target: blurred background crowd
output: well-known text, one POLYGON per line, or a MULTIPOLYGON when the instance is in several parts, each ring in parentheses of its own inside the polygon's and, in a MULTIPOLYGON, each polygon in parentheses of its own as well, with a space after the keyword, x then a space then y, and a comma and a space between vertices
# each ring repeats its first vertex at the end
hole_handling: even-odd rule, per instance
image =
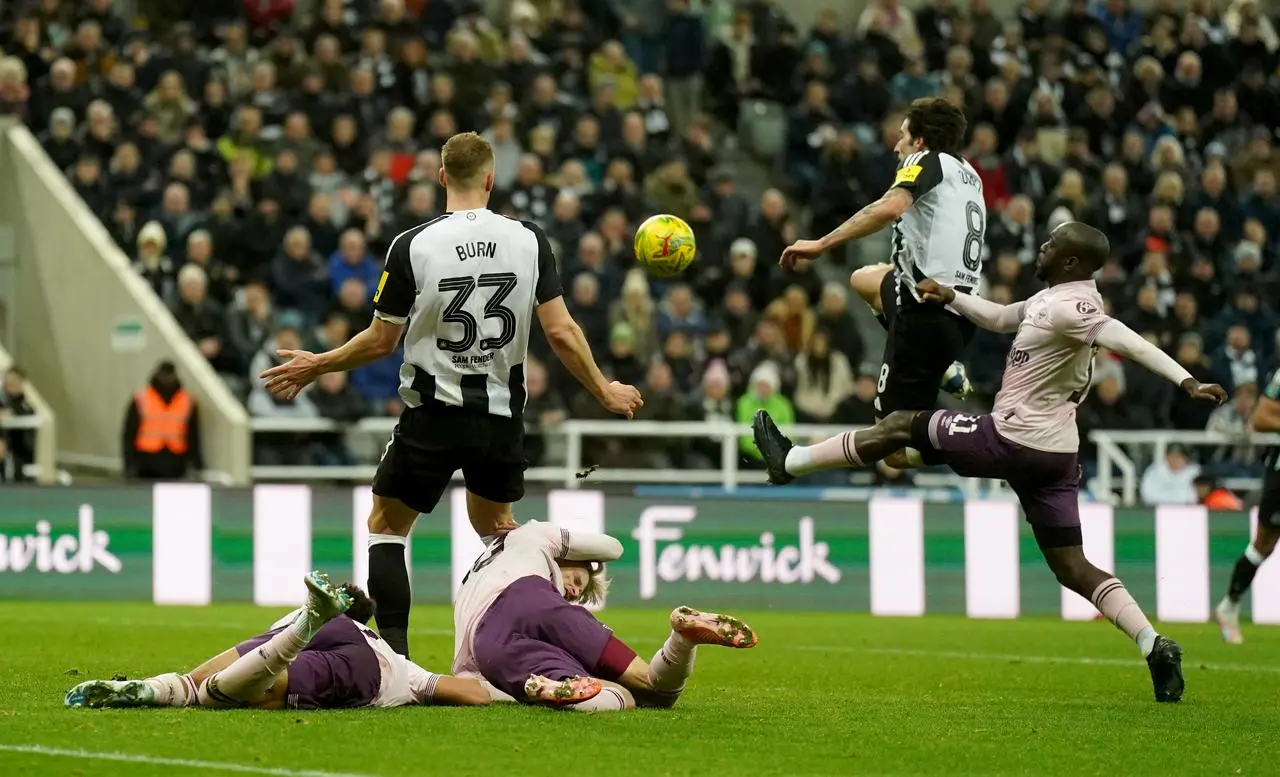
MULTIPOLYGON (((1141 13, 1123 0, 1026 0, 1011 17, 997 16, 984 0, 935 0, 914 8, 873 0, 855 15, 824 10, 811 29, 798 29, 775 0, 508 0, 482 4, 468 0, 138 0, 138 16, 124 17, 110 0, 17 0, 0 4, 0 110, 21 117, 212 365, 260 417, 352 419, 398 413, 396 359, 323 380, 294 401, 274 400, 251 377, 277 361, 276 348, 333 348, 367 325, 383 252, 395 234, 442 212, 438 147, 455 131, 476 130, 492 141, 498 158, 493 209, 541 224, 555 244, 568 301, 609 377, 642 386, 648 420, 743 419, 762 406, 782 420, 863 425, 872 422, 880 333, 845 291, 849 270, 888 258, 873 241, 791 272, 775 266, 782 247, 799 236, 819 236, 880 195, 892 181, 902 106, 916 97, 940 93, 969 116, 968 158, 982 176, 988 208, 984 295, 1001 303, 1025 298, 1038 289, 1030 268, 1048 229, 1069 218, 1096 224, 1110 236, 1114 254, 1098 281, 1112 313, 1167 350, 1198 378, 1223 383, 1234 399, 1218 410, 1191 403, 1155 377, 1101 353, 1094 390, 1080 410, 1081 430, 1167 428, 1242 432, 1258 390, 1277 361, 1277 253, 1280 249, 1278 19, 1255 0, 1159 0, 1141 13), (654 211, 688 219, 699 237, 699 258, 684 279, 658 283, 632 267, 631 229, 654 211)), ((528 380, 531 463, 552 455, 541 432, 568 418, 600 414, 535 337, 528 380)), ((719 461, 718 445, 648 438, 598 441, 597 462, 679 467, 719 461)), ((340 436, 260 437, 260 463, 354 463, 340 436)), ((981 332, 966 356, 981 407, 999 387, 1009 337, 981 332)), ((1228 474, 1256 469, 1255 450, 1243 445, 1210 452, 1204 461, 1156 462, 1190 486, 1192 469, 1228 474)))

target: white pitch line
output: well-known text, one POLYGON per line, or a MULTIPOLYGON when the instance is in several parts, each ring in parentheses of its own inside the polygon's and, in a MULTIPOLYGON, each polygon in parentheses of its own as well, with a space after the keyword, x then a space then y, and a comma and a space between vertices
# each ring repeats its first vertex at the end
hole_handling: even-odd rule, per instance
POLYGON ((262 767, 233 763, 159 757, 135 754, 57 748, 38 745, 18 745, 0 744, 0 751, 43 756, 130 763, 262 775, 269 775, 273 777, 371 777, 370 775, 312 770, 302 770, 262 767))
MULTIPOLYGON (((1013 663, 1059 664, 1132 667, 1143 665, 1139 659, 1129 659, 1067 656, 1048 656, 916 649, 898 648, 877 648, 846 646, 794 645, 787 649, 808 652, 861 653, 865 654, 1013 663)), ((1256 664, 1214 663, 1204 663, 1189 661, 1186 668, 1220 671, 1271 673, 1280 673, 1280 666, 1256 664)))

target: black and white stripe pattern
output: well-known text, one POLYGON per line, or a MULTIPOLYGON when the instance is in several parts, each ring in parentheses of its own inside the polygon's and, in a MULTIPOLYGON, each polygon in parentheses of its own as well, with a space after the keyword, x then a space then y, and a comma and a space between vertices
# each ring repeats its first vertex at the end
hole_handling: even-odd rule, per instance
MULTIPOLYGON (((902 227, 906 214, 892 225, 891 262, 895 267, 896 276, 899 280, 895 287, 898 302, 900 306, 903 300, 902 290, 905 286, 908 290, 908 294, 912 299, 916 298, 912 290, 915 282, 907 280, 914 277, 914 265, 910 261, 905 248, 905 238, 902 227)), ((905 169, 920 163, 927 152, 915 152, 907 157, 900 165, 900 169, 905 169)))
POLYGON ((912 206, 893 224, 891 258, 897 277, 897 298, 900 304, 921 301, 915 285, 928 277, 943 285, 964 290, 972 289, 979 284, 986 215, 980 178, 967 162, 956 156, 926 150, 908 155, 899 168, 903 172, 915 167, 910 178, 897 184, 909 190, 914 198, 912 206))
POLYGON ((400 277, 411 277, 415 286, 412 307, 403 318, 379 310, 380 317, 407 325, 404 363, 400 372, 400 396, 408 407, 437 404, 520 420, 526 400, 524 364, 535 307, 560 293, 554 258, 544 234, 533 226, 483 209, 448 214, 397 236, 388 253, 388 274, 396 261, 401 263, 400 277))

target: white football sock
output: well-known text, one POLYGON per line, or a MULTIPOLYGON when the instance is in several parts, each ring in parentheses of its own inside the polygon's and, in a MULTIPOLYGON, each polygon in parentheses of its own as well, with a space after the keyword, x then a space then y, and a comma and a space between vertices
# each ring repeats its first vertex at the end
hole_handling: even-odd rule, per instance
POLYGON ((799 476, 823 470, 852 467, 856 468, 865 466, 856 451, 854 443, 854 432, 846 432, 810 446, 793 446, 788 452, 783 466, 788 474, 799 476))
POLYGON ((581 712, 598 712, 621 711, 629 708, 628 697, 616 688, 605 686, 599 694, 591 699, 571 705, 566 705, 565 709, 581 712))
POLYGON ((143 680, 155 693, 156 706, 173 707, 191 706, 196 703, 197 691, 190 675, 180 675, 176 673, 167 673, 143 680))
POLYGON ((668 693, 681 691, 693 669, 696 655, 696 646, 683 636, 673 630, 664 644, 655 654, 649 664, 649 681, 656 691, 668 693))
POLYGON ((239 657, 232 665, 208 678, 199 688, 199 704, 205 707, 226 707, 243 706, 259 700, 274 684, 277 676, 294 661, 298 653, 305 647, 319 627, 304 609, 295 620, 260 646, 239 657))
POLYGON ((1113 577, 1100 583, 1089 599, 1099 611, 1115 625, 1133 639, 1140 648, 1144 657, 1152 653, 1157 634, 1138 604, 1120 581, 1113 577))

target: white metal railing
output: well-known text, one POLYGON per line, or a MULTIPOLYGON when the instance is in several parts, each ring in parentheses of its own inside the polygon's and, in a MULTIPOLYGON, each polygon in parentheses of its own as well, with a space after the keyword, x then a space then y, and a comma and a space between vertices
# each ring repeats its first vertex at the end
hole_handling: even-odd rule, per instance
MULTIPOLYGON (((24 475, 43 485, 65 482, 70 478, 56 468, 56 417, 51 407, 29 380, 24 380, 23 393, 32 413, 24 415, 7 415, 0 419, 0 429, 31 430, 34 434, 33 462, 24 468, 24 475)), ((0 373, 7 371, 14 363, 8 351, 0 344, 0 373)))
MULTIPOLYGON (((607 468, 591 472, 590 480, 597 483, 713 484, 731 490, 740 485, 765 483, 765 472, 742 468, 738 437, 751 433, 748 425, 723 422, 680 422, 597 420, 568 420, 544 434, 564 436, 565 464, 533 468, 525 474, 529 482, 552 483, 576 489, 583 479, 578 476, 590 462, 584 460, 583 445, 585 437, 628 437, 695 438, 716 440, 720 448, 719 468, 703 469, 661 469, 607 468)), ((1138 504, 1139 466, 1123 446, 1139 446, 1153 449, 1153 456, 1163 458, 1170 443, 1196 447, 1240 444, 1241 438, 1211 432, 1154 430, 1148 431, 1094 431, 1089 438, 1098 446, 1097 498, 1111 500, 1117 471, 1120 477, 1122 505, 1138 504)), ((252 434, 347 432, 370 435, 389 436, 397 423, 395 418, 368 418, 348 425, 325 419, 282 419, 260 418, 251 420, 252 434)), ((377 469, 373 466, 257 466, 250 468, 253 480, 369 480, 377 469)), ((916 481, 920 487, 957 487, 968 497, 978 496, 984 488, 1000 488, 993 482, 984 483, 950 474, 928 476, 922 474, 916 481)), ((843 426, 800 424, 786 429, 797 438, 826 438, 849 430, 843 426)), ((1259 445, 1280 445, 1280 435, 1251 435, 1247 441, 1259 445)), ((1229 485, 1245 489, 1256 488, 1257 478, 1233 479, 1229 485)))
MULTIPOLYGON (((604 468, 590 472, 589 480, 596 483, 716 484, 730 491, 740 485, 765 484, 767 475, 762 471, 742 468, 738 443, 741 436, 751 434, 749 425, 724 422, 683 422, 596 420, 568 420, 544 433, 548 435, 563 435, 565 442, 565 463, 561 466, 534 467, 525 473, 529 482, 556 483, 571 489, 578 488, 584 478, 579 476, 591 463, 584 460, 583 439, 590 437, 624 437, 698 438, 717 440, 720 448, 719 467, 706 469, 604 468)), ((390 435, 396 423, 395 418, 368 418, 348 425, 325 419, 284 419, 256 418, 250 424, 252 434, 346 432, 390 435)), ((374 466, 255 466, 249 471, 254 480, 369 480, 377 470, 374 466)), ((984 483, 950 474, 929 475, 922 473, 915 480, 920 487, 957 487, 970 497, 978 496, 984 483)), ((850 430, 847 426, 801 424, 787 427, 788 434, 800 438, 825 438, 850 430)), ((986 483, 988 487, 999 488, 998 484, 986 483)))
MULTIPOLYGON (((1201 447, 1238 445, 1245 441, 1258 446, 1280 445, 1280 434, 1253 434, 1242 437, 1215 432, 1167 430, 1120 431, 1099 430, 1090 433, 1089 437, 1098 447, 1098 465, 1097 488, 1100 498, 1108 498, 1114 490, 1113 468, 1119 471, 1121 479, 1121 503, 1125 505, 1138 505, 1139 479, 1138 467, 1133 458, 1122 446, 1139 446, 1152 448, 1152 460, 1164 459, 1169 445, 1180 445, 1188 447, 1201 447)), ((1238 478, 1225 485, 1250 491, 1258 486, 1258 478, 1238 478)))
POLYGON ((54 446, 51 418, 41 413, 36 414, 0 417, 0 430, 29 430, 35 432, 34 460, 23 467, 23 476, 44 484, 67 482, 69 477, 66 473, 58 470, 55 465, 54 446))

